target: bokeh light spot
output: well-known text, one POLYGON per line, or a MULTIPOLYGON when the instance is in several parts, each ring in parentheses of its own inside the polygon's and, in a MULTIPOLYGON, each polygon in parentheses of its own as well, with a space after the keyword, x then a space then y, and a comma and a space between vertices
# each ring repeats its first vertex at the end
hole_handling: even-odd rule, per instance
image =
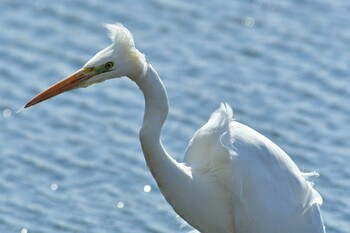
POLYGON ((120 209, 124 208, 124 202, 120 201, 117 203, 117 207, 120 209))
POLYGON ((50 188, 52 191, 56 191, 58 188, 58 184, 56 183, 52 183, 50 187, 50 188))
POLYGON ((146 192, 147 193, 151 191, 151 186, 149 185, 145 185, 144 188, 144 192, 146 192))
POLYGON ((46 7, 46 1, 44 0, 37 0, 35 3, 35 7, 37 10, 41 10, 40 11, 45 9, 46 7))
POLYGON ((7 118, 10 117, 11 117, 12 113, 13 112, 9 109, 4 109, 3 112, 3 116, 7 118))
POLYGON ((250 27, 248 28, 254 27, 255 23, 255 19, 251 17, 247 16, 248 17, 243 17, 242 20, 242 24, 246 27, 250 27))

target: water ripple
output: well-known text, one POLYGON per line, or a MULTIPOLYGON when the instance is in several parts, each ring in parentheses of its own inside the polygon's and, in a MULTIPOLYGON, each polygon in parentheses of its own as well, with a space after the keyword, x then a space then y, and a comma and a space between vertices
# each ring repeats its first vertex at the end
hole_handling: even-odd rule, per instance
POLYGON ((120 21, 133 31, 137 45, 159 72, 168 90, 170 107, 170 115, 164 127, 163 142, 176 159, 181 160, 188 141, 198 127, 202 125, 222 101, 230 102, 234 109, 235 117, 266 135, 288 152, 302 170, 320 172, 321 176, 313 181, 324 198, 323 213, 328 232, 345 233, 349 227, 349 165, 349 80, 349 29, 349 4, 344 1, 272 1, 268 0, 246 1, 176 1, 155 0, 144 2, 134 0, 111 3, 107 0, 93 1, 4 0, 0 4, 2 34, 0 52, 0 133, 0 141, 2 161, 0 165, 0 232, 126 232, 189 232, 189 227, 181 228, 174 212, 161 195, 145 163, 138 140, 138 131, 142 121, 144 101, 136 86, 128 80, 109 81, 91 88, 68 93, 20 113, 15 113, 30 97, 78 69, 97 51, 110 43, 101 24, 120 21), (147 192, 143 191, 147 184, 151 189, 147 192))

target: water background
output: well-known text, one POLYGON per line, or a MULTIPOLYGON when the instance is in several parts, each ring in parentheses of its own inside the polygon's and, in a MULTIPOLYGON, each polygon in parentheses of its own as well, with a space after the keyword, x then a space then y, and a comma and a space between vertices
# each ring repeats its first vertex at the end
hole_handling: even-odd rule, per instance
POLYGON ((110 43, 102 23, 121 22, 133 32, 137 46, 158 71, 166 85, 169 97, 170 113, 162 134, 163 142, 170 154, 181 162, 188 141, 198 127, 202 125, 223 100, 233 107, 236 119, 258 130, 282 147, 304 172, 316 170, 322 175, 314 180, 316 189, 322 194, 324 201, 322 208, 324 220, 329 233, 350 233, 350 106, 350 58, 350 2, 339 0, 326 1, 310 0, 255 1, 239 0, 188 1, 184 0, 151 0, 147 1, 129 0, 114 1, 102 0, 2 0, 0 4, 0 233, 155 232, 160 233, 191 231, 189 226, 181 227, 183 223, 163 198, 145 164, 138 139, 138 131, 142 121, 144 100, 136 85, 127 79, 112 80, 99 85, 65 94, 18 114, 14 112, 40 91, 78 69, 92 56, 110 43))

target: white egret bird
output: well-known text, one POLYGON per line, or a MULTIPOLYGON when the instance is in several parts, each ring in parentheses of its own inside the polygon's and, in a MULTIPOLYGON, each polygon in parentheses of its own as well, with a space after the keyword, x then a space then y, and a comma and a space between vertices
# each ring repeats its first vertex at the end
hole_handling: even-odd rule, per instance
POLYGON ((197 131, 190 141, 182 163, 175 161, 165 150, 160 139, 161 130, 168 114, 168 101, 165 88, 155 69, 146 61, 145 56, 136 49, 132 35, 122 24, 110 24, 106 26, 113 44, 99 52, 84 65, 82 69, 37 95, 24 106, 27 108, 64 92, 114 78, 126 76, 136 83, 143 93, 145 98, 145 112, 142 127, 139 134, 142 148, 147 164, 163 195, 177 213, 192 226, 203 233, 320 233, 325 231, 320 210, 322 199, 318 192, 314 189, 308 178, 318 173, 303 173, 285 152, 271 141, 256 131, 232 119, 232 110, 228 104, 221 104, 220 108, 214 112, 207 123, 197 131))

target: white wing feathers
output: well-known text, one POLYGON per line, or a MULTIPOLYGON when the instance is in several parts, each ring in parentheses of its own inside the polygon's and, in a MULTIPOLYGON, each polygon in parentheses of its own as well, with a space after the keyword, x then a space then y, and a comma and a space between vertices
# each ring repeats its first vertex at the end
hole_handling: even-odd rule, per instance
POLYGON ((256 131, 233 120, 232 108, 227 104, 221 104, 220 108, 214 112, 207 123, 195 133, 188 146, 184 160, 192 169, 192 173, 201 173, 212 176, 220 182, 231 195, 231 202, 233 206, 232 220, 236 226, 235 233, 315 233, 325 232, 319 207, 322 203, 322 199, 318 192, 312 188, 312 183, 307 180, 310 176, 318 175, 314 173, 302 173, 291 159, 284 151, 271 141, 256 131))
POLYGON ((214 112, 206 124, 198 130, 190 141, 185 154, 184 159, 184 163, 188 164, 194 169, 210 169, 211 166, 216 167, 217 163, 224 162, 229 158, 228 151, 221 144, 221 138, 224 133, 228 132, 230 122, 232 121, 233 113, 231 108, 227 103, 222 103, 219 109, 214 112))

